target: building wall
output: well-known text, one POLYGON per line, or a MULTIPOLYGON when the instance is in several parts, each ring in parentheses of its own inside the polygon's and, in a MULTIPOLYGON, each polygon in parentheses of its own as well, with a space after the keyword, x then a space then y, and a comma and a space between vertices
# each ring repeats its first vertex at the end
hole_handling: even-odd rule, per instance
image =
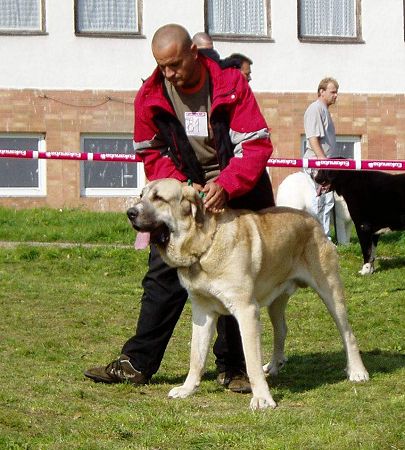
MULTIPOLYGON (((139 88, 142 78, 146 78, 155 66, 150 49, 151 39, 155 30, 165 23, 179 23, 185 26, 191 34, 204 30, 204 0, 143 0, 143 37, 131 39, 85 37, 74 35, 74 0, 46 0, 46 30, 48 34, 43 36, 0 36, 0 53, 2 68, 0 72, 0 88, 29 88, 69 90, 134 90, 139 88)), ((272 38, 273 42, 215 41, 215 46, 223 57, 235 52, 247 54, 254 61, 252 87, 255 92, 311 92, 316 89, 317 82, 326 75, 331 75, 339 80, 342 91, 353 93, 405 93, 405 76, 404 7, 403 0, 361 0, 361 22, 363 43, 341 44, 303 43, 297 38, 297 0, 270 0, 272 38)))
MULTIPOLYGON (((136 38, 76 37, 74 30, 74 2, 70 0, 46 0, 46 34, 39 36, 0 35, 0 133, 15 132, 45 132, 48 151, 80 151, 80 133, 133 133, 133 97, 143 81, 156 66, 150 49, 152 34, 161 25, 172 22, 183 24, 191 34, 204 29, 204 0, 143 0, 142 36, 136 38)), ((405 109, 404 105, 405 81, 404 0, 361 0, 361 23, 363 43, 345 44, 303 43, 297 38, 297 0, 271 0, 271 42, 250 42, 236 39, 232 41, 214 41, 215 47, 223 57, 233 52, 242 52, 253 59, 251 87, 255 93, 272 133, 276 157, 300 157, 300 137, 303 132, 303 114, 308 104, 315 99, 318 81, 326 75, 334 76, 340 82, 340 93, 337 105, 331 108, 338 135, 361 135, 362 157, 372 159, 405 159, 405 109)), ((47 164, 47 196, 43 198, 0 198, 0 204, 19 208, 41 206, 62 207, 81 207, 96 210, 122 210, 131 200, 127 198, 80 198, 80 162, 48 160, 47 164)), ((288 173, 287 169, 273 168, 271 174, 275 188, 288 173)))
MULTIPOLYGON (((67 151, 80 152, 80 133, 133 133, 133 101, 136 91, 50 91, 25 89, 23 90, 0 90, 0 132, 16 133, 33 132, 46 134, 47 151, 67 151)), ((405 159, 405 94, 355 94, 341 93, 336 104, 330 108, 335 123, 337 135, 361 136, 362 159, 405 159)), ((0 198, 0 205, 17 208, 38 207, 45 206, 55 208, 82 208, 99 211, 124 211, 131 203, 131 197, 114 197, 84 198, 80 196, 80 165, 79 161, 47 160, 47 197, 27 198, 0 198)), ((308 104, 316 98, 315 93, 257 93, 256 96, 262 111, 271 130, 275 157, 300 158, 301 137, 303 133, 303 115, 308 104)), ((275 191, 280 182, 290 171, 284 168, 271 168, 271 175, 275 191)))

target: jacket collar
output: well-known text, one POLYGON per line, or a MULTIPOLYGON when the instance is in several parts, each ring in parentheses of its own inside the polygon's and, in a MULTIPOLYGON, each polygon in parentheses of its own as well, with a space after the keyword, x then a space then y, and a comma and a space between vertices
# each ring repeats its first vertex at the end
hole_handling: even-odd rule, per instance
MULTIPOLYGON (((222 69, 216 62, 209 58, 199 54, 198 58, 207 70, 210 78, 212 98, 212 109, 216 106, 217 102, 226 103, 232 103, 236 97, 234 94, 236 92, 237 78, 234 74, 239 70, 232 68, 222 69)), ((158 66, 156 67, 151 76, 147 79, 142 87, 144 90, 145 105, 162 107, 168 111, 173 112, 172 107, 164 92, 163 76, 158 66)))

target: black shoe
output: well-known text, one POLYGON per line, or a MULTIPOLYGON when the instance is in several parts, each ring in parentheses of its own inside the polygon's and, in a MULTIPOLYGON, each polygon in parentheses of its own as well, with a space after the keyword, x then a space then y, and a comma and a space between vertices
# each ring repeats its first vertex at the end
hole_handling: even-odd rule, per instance
POLYGON ((252 393, 251 387, 248 376, 244 371, 240 370, 230 370, 228 371, 218 373, 217 380, 218 384, 234 392, 241 393, 252 393))
POLYGON ((126 355, 121 355, 120 357, 104 367, 94 367, 89 369, 84 372, 84 375, 96 382, 100 382, 109 384, 118 383, 123 383, 127 382, 136 385, 144 385, 149 383, 150 379, 133 367, 129 359, 126 355))

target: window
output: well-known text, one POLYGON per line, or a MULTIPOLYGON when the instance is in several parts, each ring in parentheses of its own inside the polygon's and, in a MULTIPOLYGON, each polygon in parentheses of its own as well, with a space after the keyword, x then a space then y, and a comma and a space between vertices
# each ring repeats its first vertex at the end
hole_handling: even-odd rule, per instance
MULTIPOLYGON (((361 160, 361 137, 357 136, 346 136, 340 135, 342 136, 337 135, 336 138, 337 148, 341 157, 343 158, 361 160)), ((306 138, 304 134, 301 137, 301 157, 305 152, 306 138)))
POLYGON ((0 15, 0 34, 45 34, 45 0, 1 0, 0 15))
MULTIPOLYGON (((81 195, 89 197, 93 196, 129 196, 138 195, 145 183, 143 164, 130 162, 129 163, 112 161, 112 162, 97 161, 91 162, 85 161, 81 163, 81 195)), ((132 136, 92 135, 83 135, 81 138, 81 151, 87 153, 131 154, 134 154, 132 136)))
POLYGON ((360 20, 361 14, 361 0, 298 0, 298 31, 299 39, 304 42, 320 41, 325 42, 342 42, 344 43, 363 42, 361 36, 361 24, 360 20))
POLYGON ((270 0, 205 0, 205 21, 207 25, 207 31, 210 35, 226 39, 235 38, 235 36, 241 37, 247 40, 270 40, 270 0))
POLYGON ((141 12, 142 0, 75 0, 75 34, 88 36, 127 37, 132 37, 140 34, 141 24, 141 12))
MULTIPOLYGON (((46 161, 35 159, 0 158, 0 197, 41 196, 46 196, 46 161)), ((28 135, 0 134, 0 150, 23 150, 46 151, 44 135, 28 135)))

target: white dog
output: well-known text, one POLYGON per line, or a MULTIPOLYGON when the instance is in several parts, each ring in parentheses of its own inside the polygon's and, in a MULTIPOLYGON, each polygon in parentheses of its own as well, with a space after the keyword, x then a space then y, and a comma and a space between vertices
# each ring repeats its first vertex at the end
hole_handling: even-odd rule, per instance
MULTIPOLYGON (((286 177, 278 187, 276 201, 277 206, 286 206, 306 211, 317 218, 317 208, 314 202, 318 200, 315 183, 312 178, 304 172, 296 172, 286 177)), ((331 214, 335 219, 335 227, 337 240, 339 244, 348 244, 350 241, 350 237, 353 224, 345 200, 334 192, 335 206, 335 215, 331 214)))

